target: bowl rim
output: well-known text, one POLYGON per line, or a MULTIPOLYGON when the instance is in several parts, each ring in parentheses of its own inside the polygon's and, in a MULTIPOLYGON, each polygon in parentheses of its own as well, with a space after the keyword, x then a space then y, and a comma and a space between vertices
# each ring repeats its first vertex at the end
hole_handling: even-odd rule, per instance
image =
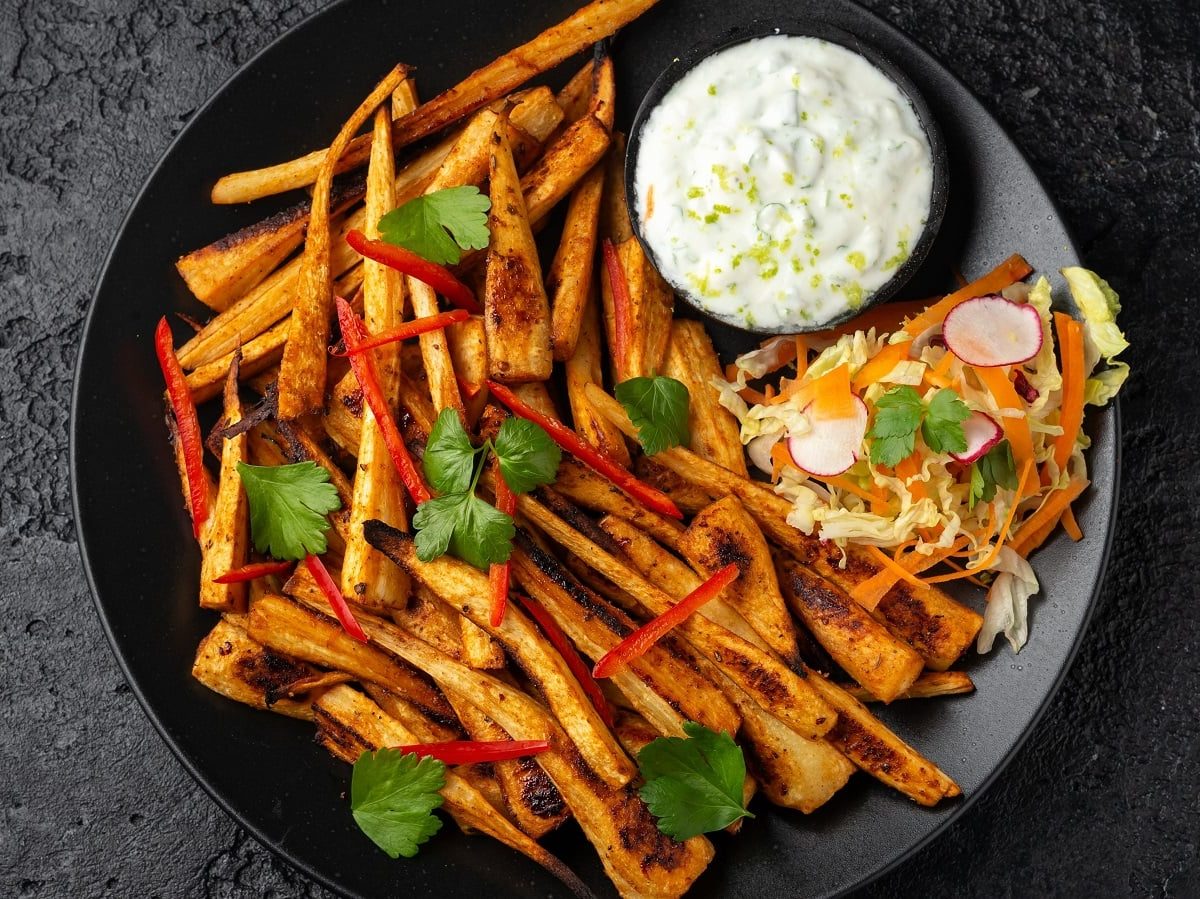
POLYGON ((624 189, 632 232, 648 257, 677 295, 700 315, 743 332, 767 336, 824 331, 850 321, 872 307, 893 298, 918 272, 938 234, 947 208, 951 172, 943 132, 926 99, 906 72, 890 57, 865 38, 818 17, 789 17, 751 21, 696 44, 674 58, 655 80, 639 104, 627 138, 624 163, 624 189), (931 149, 932 183, 928 216, 906 260, 898 266, 890 279, 863 299, 859 306, 820 322, 790 323, 771 328, 747 325, 744 321, 712 312, 699 303, 689 288, 668 277, 652 245, 643 235, 637 207, 635 179, 642 135, 649 117, 675 85, 702 61, 724 50, 753 40, 778 36, 814 38, 836 44, 865 58, 899 88, 912 106, 931 149))

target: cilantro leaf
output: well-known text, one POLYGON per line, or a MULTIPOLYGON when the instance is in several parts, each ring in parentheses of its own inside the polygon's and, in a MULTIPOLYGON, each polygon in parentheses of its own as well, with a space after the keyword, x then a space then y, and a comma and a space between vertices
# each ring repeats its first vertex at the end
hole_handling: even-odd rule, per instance
POLYGON ((971 474, 969 506, 972 510, 976 501, 990 502, 994 499, 997 486, 1014 491, 1019 483, 1011 447, 1007 440, 1003 440, 972 465, 971 474))
POLYGON ((512 492, 518 494, 527 493, 535 488, 552 482, 555 478, 562 455, 561 449, 538 424, 520 418, 510 417, 502 423, 494 445, 502 476, 512 492))
POLYGON ((871 439, 870 458, 872 463, 892 467, 910 455, 915 447, 915 435, 920 426, 925 409, 920 394, 910 386, 897 386, 884 393, 875 403, 876 409, 874 420, 868 435, 871 439))
POLYGON ((329 473, 312 461, 306 461, 282 466, 258 466, 239 462, 237 468, 249 502, 253 542, 257 550, 280 560, 299 560, 310 554, 322 554, 327 548, 325 532, 330 526, 326 515, 340 508, 341 504, 336 488, 329 482, 329 473))
POLYGON ((645 783, 639 794, 657 819, 660 831, 677 840, 684 840, 702 833, 720 830, 742 817, 754 817, 744 808, 743 791, 746 768, 742 750, 727 734, 715 732, 697 723, 688 722, 683 725, 687 738, 658 738, 643 748, 636 758, 645 783))
POLYGON ((432 810, 441 806, 444 799, 439 792, 445 784, 445 765, 436 759, 419 757, 414 753, 403 754, 393 749, 384 748, 374 752, 364 752, 354 764, 351 783, 351 812, 358 826, 373 842, 394 859, 400 856, 410 858, 416 855, 419 846, 435 834, 442 826, 441 820, 432 814, 432 810))
POLYGON ((686 386, 678 380, 662 376, 633 378, 616 385, 615 395, 638 430, 639 441, 647 455, 653 455, 666 449, 689 442, 689 394, 686 386))
POLYGON ((491 564, 507 561, 512 551, 511 541, 515 535, 515 526, 511 517, 478 498, 471 491, 444 495, 422 503, 413 518, 413 524, 417 531, 415 540, 417 555, 422 561, 430 561, 448 552, 460 559, 480 569, 485 569, 491 564))
POLYGON ((491 200, 474 186, 461 186, 436 191, 413 199, 381 217, 377 227, 383 241, 404 247, 439 265, 459 263, 463 250, 487 248, 489 241, 488 216, 491 200))
POLYGON ((956 392, 950 389, 938 390, 928 404, 926 416, 921 428, 924 441, 934 453, 964 452, 967 447, 966 437, 961 423, 970 416, 970 410, 956 392))
POLYGON ((440 493, 462 493, 470 488, 477 453, 455 409, 446 408, 441 412, 430 434, 422 462, 424 472, 434 490, 440 493))

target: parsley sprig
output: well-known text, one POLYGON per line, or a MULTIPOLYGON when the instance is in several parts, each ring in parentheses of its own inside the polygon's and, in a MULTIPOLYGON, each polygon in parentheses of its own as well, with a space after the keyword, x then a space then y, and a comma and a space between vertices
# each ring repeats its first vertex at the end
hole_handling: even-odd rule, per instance
POLYGON ((439 792, 444 787, 446 766, 440 760, 386 748, 373 752, 364 752, 353 765, 351 787, 351 811, 356 822, 364 833, 393 859, 402 856, 410 858, 417 854, 419 846, 440 830, 443 822, 431 812, 442 805, 443 798, 439 792))
POLYGON ((973 510, 977 501, 990 502, 994 499, 997 487, 1015 491, 1019 483, 1013 454, 1008 440, 1003 440, 970 466, 970 479, 969 510, 973 510))
POLYGON ((327 514, 341 508, 341 501, 327 471, 314 462, 306 461, 287 465, 265 466, 238 463, 238 471, 249 502, 252 538, 256 549, 279 560, 301 560, 309 554, 320 555, 327 550, 326 532, 330 525, 327 514))
POLYGON ((659 738, 646 745, 637 756, 638 765, 645 782, 639 794, 657 820, 660 831, 679 841, 704 833, 718 831, 742 817, 755 817, 746 809, 743 795, 746 767, 742 750, 728 734, 716 732, 694 721, 682 725, 687 738, 659 738))
POLYGON ((615 387, 615 397, 622 404, 638 432, 639 441, 647 455, 653 455, 671 447, 689 443, 689 393, 687 387, 678 380, 663 376, 630 378, 615 387))
POLYGON ((427 562, 447 552, 480 569, 509 560, 515 528, 512 518, 475 496, 475 491, 490 454, 497 458, 500 475, 513 493, 522 494, 554 480, 561 457, 561 450, 539 426, 523 419, 511 418, 504 421, 494 441, 488 440, 478 447, 473 446, 455 410, 446 409, 440 415, 428 440, 423 466, 428 481, 441 495, 420 505, 413 520, 417 557, 427 562))
POLYGON ((970 414, 970 409, 953 389, 939 390, 927 404, 915 389, 909 386, 897 386, 884 393, 876 402, 875 418, 868 435, 871 439, 870 459, 872 463, 892 467, 913 453, 917 436, 918 430, 926 444, 934 453, 964 452, 967 445, 962 423, 970 414))
POLYGON ((461 186, 436 191, 412 199, 380 218, 377 227, 382 240, 405 248, 438 265, 457 264, 466 250, 487 248, 489 242, 488 215, 491 200, 474 186, 461 186))

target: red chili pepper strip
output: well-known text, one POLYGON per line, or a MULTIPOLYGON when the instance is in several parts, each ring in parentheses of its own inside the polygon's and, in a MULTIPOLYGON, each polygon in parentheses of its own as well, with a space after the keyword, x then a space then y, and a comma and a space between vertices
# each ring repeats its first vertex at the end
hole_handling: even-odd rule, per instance
POLYGON ((159 320, 155 333, 155 350, 166 384, 169 402, 176 422, 183 453, 195 539, 200 540, 202 526, 208 516, 208 496, 203 464, 203 440, 195 406, 182 369, 174 350, 173 339, 166 316, 159 320))
POLYGON ((632 335, 631 304, 626 276, 611 240, 605 237, 602 246, 603 258, 609 278, 613 302, 614 324, 614 344, 612 351, 617 364, 618 375, 623 375, 628 359, 628 348, 632 335))
POLYGON ((619 487, 647 508, 664 515, 677 519, 683 519, 683 514, 668 496, 638 479, 607 454, 590 444, 560 421, 545 415, 525 403, 506 386, 490 380, 488 386, 492 395, 515 414, 542 427, 561 448, 573 455, 586 465, 619 487))
POLYGON ((401 480, 415 503, 420 504, 432 498, 431 492, 414 462, 401 435, 385 398, 370 355, 355 352, 355 348, 365 337, 366 331, 361 321, 344 298, 337 297, 336 302, 339 321, 353 371, 378 425, 401 480))
POLYGON ((482 311, 471 289, 445 268, 429 261, 406 248, 379 240, 371 240, 358 230, 352 230, 346 236, 347 243, 361 255, 424 282, 455 305, 472 313, 478 313, 482 311))
POLYGON ((449 765, 495 762, 537 755, 550 749, 550 742, 543 740, 501 740, 497 741, 451 741, 397 746, 391 748, 402 753, 413 753, 419 756, 435 758, 449 765))
MULTIPOLYGON (((510 582, 510 562, 494 563, 489 568, 489 578, 491 601, 491 613, 490 622, 492 627, 497 628, 502 624, 508 599, 510 582)), ((515 515, 516 505, 516 498, 505 481, 498 466, 496 466, 495 491, 495 505, 498 510, 510 516, 515 515)))
POLYGON ((306 567, 324 594, 344 630, 353 638, 362 643, 368 643, 368 637, 356 620, 340 590, 333 580, 319 557, 309 554, 305 559, 306 567))
POLYGON ((470 316, 464 308, 413 319, 389 330, 369 336, 358 344, 353 351, 347 349, 343 352, 331 351, 336 355, 342 356, 365 351, 445 328, 452 324, 464 321, 470 316))
POLYGON ((270 561, 249 564, 230 571, 214 579, 214 583, 221 584, 232 584, 250 581, 262 577, 287 572, 293 563, 289 561, 270 561))
POLYGON ((538 625, 549 641, 560 654, 590 700, 603 722, 610 728, 614 727, 615 717, 614 710, 601 690, 582 658, 552 617, 542 605, 532 598, 518 593, 516 597, 519 603, 538 625))
POLYGON ((685 620, 694 612, 716 596, 739 576, 740 572, 736 564, 732 563, 720 570, 671 608, 635 630, 608 652, 596 663, 592 673, 595 678, 609 677, 627 663, 638 658, 670 631, 685 620))

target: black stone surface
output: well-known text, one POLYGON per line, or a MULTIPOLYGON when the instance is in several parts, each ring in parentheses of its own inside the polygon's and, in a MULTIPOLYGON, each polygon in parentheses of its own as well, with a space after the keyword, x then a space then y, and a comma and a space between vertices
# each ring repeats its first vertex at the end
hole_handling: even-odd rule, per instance
MULTIPOLYGON (((1012 767, 949 833, 902 868, 863 892, 866 896, 1200 895, 1200 632, 1195 574, 1197 514, 1196 336, 1200 328, 1200 5, 1181 0, 1104 0, 1085 4, 1039 0, 874 0, 866 4, 925 43, 986 101, 1027 152, 1078 235, 1087 263, 1103 272, 1123 296, 1134 374, 1124 398, 1122 515, 1105 595, 1064 688, 1012 767)), ((161 743, 126 688, 94 615, 79 563, 69 511, 66 436, 71 370, 82 318, 110 238, 144 177, 182 124, 240 63, 320 3, 198 0, 169 5, 150 0, 2 2, 0 11, 0 585, 0 896, 326 896, 246 836, 194 784, 161 743)))

